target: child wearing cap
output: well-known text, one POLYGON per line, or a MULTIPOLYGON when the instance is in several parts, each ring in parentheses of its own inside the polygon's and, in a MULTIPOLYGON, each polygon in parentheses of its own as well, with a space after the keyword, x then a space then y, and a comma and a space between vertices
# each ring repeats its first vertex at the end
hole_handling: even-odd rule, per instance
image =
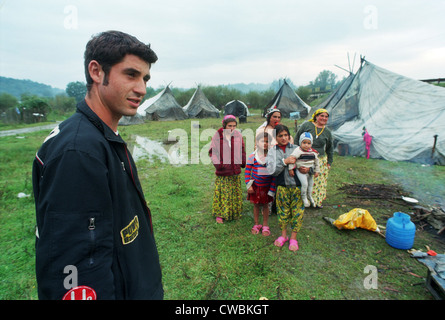
POLYGON ((294 150, 291 155, 297 159, 296 164, 288 164, 289 174, 294 177, 294 170, 301 183, 301 196, 303 200, 305 207, 309 207, 312 204, 313 207, 315 207, 315 203, 312 197, 313 181, 313 177, 317 177, 320 172, 318 153, 315 149, 312 149, 312 143, 313 139, 311 134, 309 132, 305 132, 300 135, 299 142, 299 147, 294 150), (310 172, 305 174, 297 170, 301 167, 311 168, 310 172))

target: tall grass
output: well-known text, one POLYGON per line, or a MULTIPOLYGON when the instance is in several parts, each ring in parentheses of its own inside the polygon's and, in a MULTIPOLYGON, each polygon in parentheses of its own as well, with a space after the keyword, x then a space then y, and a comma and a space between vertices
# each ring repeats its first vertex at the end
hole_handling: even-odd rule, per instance
MULTIPOLYGON (((253 223, 252 205, 245 200, 242 219, 220 225, 211 216, 211 205, 215 175, 212 164, 191 164, 175 166, 157 161, 151 162, 143 158, 137 162, 141 182, 153 216, 154 229, 161 261, 166 299, 200 300, 205 299, 257 299, 264 297, 271 299, 432 299, 431 293, 421 284, 425 280, 414 276, 426 277, 427 269, 403 251, 392 248, 378 234, 364 230, 340 231, 325 222, 322 217, 328 216, 333 218, 356 207, 367 209, 380 225, 385 225, 388 218, 396 211, 410 211, 409 207, 401 201, 389 202, 368 199, 359 201, 349 198, 337 189, 344 183, 395 183, 399 172, 408 173, 411 182, 426 192, 440 193, 434 189, 445 185, 445 167, 425 167, 410 163, 395 163, 379 160, 335 156, 328 184, 328 197, 322 210, 306 209, 302 230, 298 236, 300 250, 295 253, 290 252, 286 246, 279 248, 273 246, 273 242, 280 232, 276 215, 270 217, 271 237, 249 234, 253 223), (378 289, 366 289, 363 282, 368 274, 363 271, 368 264, 378 269, 378 289), (346 206, 338 208, 338 203, 346 206), (411 174, 420 171, 424 174, 411 174)), ((31 164, 36 151, 48 132, 25 134, 22 139, 15 136, 0 138, 1 151, 0 156, 0 299, 37 299, 34 264, 35 215, 31 181, 31 164), (21 192, 31 196, 23 198, 16 197, 21 192)), ((150 122, 146 124, 119 128, 120 133, 130 145, 135 134, 159 141, 167 140, 169 130, 182 129, 190 135, 193 119, 173 122, 150 122)), ((444 242, 426 231, 417 230, 414 248, 425 249, 425 244, 440 253, 445 250, 444 242)), ((199 121, 201 134, 207 128, 219 129, 221 119, 205 119, 199 121)), ((260 116, 251 116, 246 124, 239 125, 240 130, 256 129, 263 120, 260 116)), ((198 142, 202 149, 210 139, 198 142)), ((286 119, 284 123, 293 128, 293 121, 286 119)))

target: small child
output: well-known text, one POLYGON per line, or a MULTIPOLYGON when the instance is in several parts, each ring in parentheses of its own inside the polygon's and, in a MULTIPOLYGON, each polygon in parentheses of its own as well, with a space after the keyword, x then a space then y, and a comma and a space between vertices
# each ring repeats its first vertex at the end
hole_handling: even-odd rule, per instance
POLYGON ((275 193, 275 187, 274 178, 267 173, 265 159, 267 155, 269 142, 273 138, 266 132, 262 132, 256 136, 256 150, 247 158, 245 173, 245 180, 248 194, 247 198, 254 206, 254 225, 251 230, 252 234, 257 234, 261 231, 264 236, 270 236, 270 229, 268 225, 269 209, 269 203, 273 201, 273 196, 275 193), (262 207, 263 225, 259 225, 259 214, 261 205, 262 207))
POLYGON ((316 150, 311 148, 313 139, 311 134, 309 132, 305 132, 300 135, 299 141, 299 147, 294 150, 291 155, 297 159, 296 163, 288 165, 290 175, 294 177, 294 171, 295 171, 301 183, 301 196, 303 200, 305 207, 309 207, 311 203, 313 207, 315 207, 315 203, 312 197, 313 181, 313 177, 311 172, 304 174, 297 170, 301 167, 312 168, 314 172, 314 177, 318 176, 320 172, 318 153, 316 150))

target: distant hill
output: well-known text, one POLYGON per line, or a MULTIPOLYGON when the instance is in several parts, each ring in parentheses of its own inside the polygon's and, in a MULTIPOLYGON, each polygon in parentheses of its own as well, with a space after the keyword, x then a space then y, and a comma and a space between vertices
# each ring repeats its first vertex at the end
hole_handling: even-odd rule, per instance
POLYGON ((258 91, 256 92, 266 91, 270 89, 271 87, 271 83, 267 84, 255 83, 251 83, 247 84, 243 83, 238 83, 234 84, 230 84, 226 85, 227 87, 235 89, 240 91, 243 93, 247 93, 250 91, 258 91))
POLYGON ((8 93, 20 99, 21 95, 25 93, 44 97, 53 97, 59 94, 65 93, 65 91, 61 89, 51 87, 51 86, 29 80, 22 80, 4 77, 0 77, 0 93, 8 93))
MULTIPOLYGON (((255 91, 260 92, 264 91, 271 90, 275 92, 279 90, 283 83, 283 79, 277 79, 279 80, 275 80, 271 83, 266 84, 258 83, 251 83, 247 84, 243 83, 230 84, 226 85, 227 87, 239 90, 243 93, 247 93, 250 91, 255 91)), ((286 79, 287 82, 295 91, 297 88, 290 79, 286 79)))

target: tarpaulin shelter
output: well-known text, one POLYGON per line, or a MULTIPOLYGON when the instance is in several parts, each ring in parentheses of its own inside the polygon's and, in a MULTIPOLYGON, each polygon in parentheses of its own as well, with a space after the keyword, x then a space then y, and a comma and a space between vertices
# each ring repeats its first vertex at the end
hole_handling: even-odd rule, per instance
POLYGON ((289 118, 291 113, 296 112, 300 112, 300 118, 305 118, 310 113, 311 107, 304 102, 295 92, 285 80, 283 84, 270 102, 266 106, 263 113, 266 115, 269 109, 276 108, 280 110, 283 118, 289 118))
POLYGON ((246 104, 243 102, 239 100, 233 100, 229 102, 224 106, 224 115, 233 115, 237 117, 243 116, 245 117, 250 116, 250 113, 246 104))
POLYGON ((372 137, 372 142, 370 148, 370 157, 396 161, 411 161, 423 163, 445 165, 445 88, 436 86, 400 75, 379 67, 363 59, 360 68, 355 75, 351 75, 347 82, 337 90, 339 95, 332 97, 328 103, 321 106, 328 110, 329 116, 328 126, 331 130, 334 138, 338 145, 346 146, 350 155, 362 156, 366 154, 365 142, 363 138, 366 129, 372 137))
POLYGON ((145 120, 180 120, 187 119, 188 117, 174 97, 170 88, 167 85, 166 88, 153 97, 148 99, 141 104, 138 109, 137 113, 141 115, 145 120))
POLYGON ((202 90, 200 86, 198 87, 189 101, 183 108, 184 112, 188 115, 189 118, 211 118, 209 117, 219 118, 220 114, 219 110, 209 101, 202 90))
POLYGON ((137 113, 133 116, 123 116, 119 121, 118 125, 124 126, 138 124, 142 124, 144 123, 144 119, 143 118, 140 114, 137 113))

